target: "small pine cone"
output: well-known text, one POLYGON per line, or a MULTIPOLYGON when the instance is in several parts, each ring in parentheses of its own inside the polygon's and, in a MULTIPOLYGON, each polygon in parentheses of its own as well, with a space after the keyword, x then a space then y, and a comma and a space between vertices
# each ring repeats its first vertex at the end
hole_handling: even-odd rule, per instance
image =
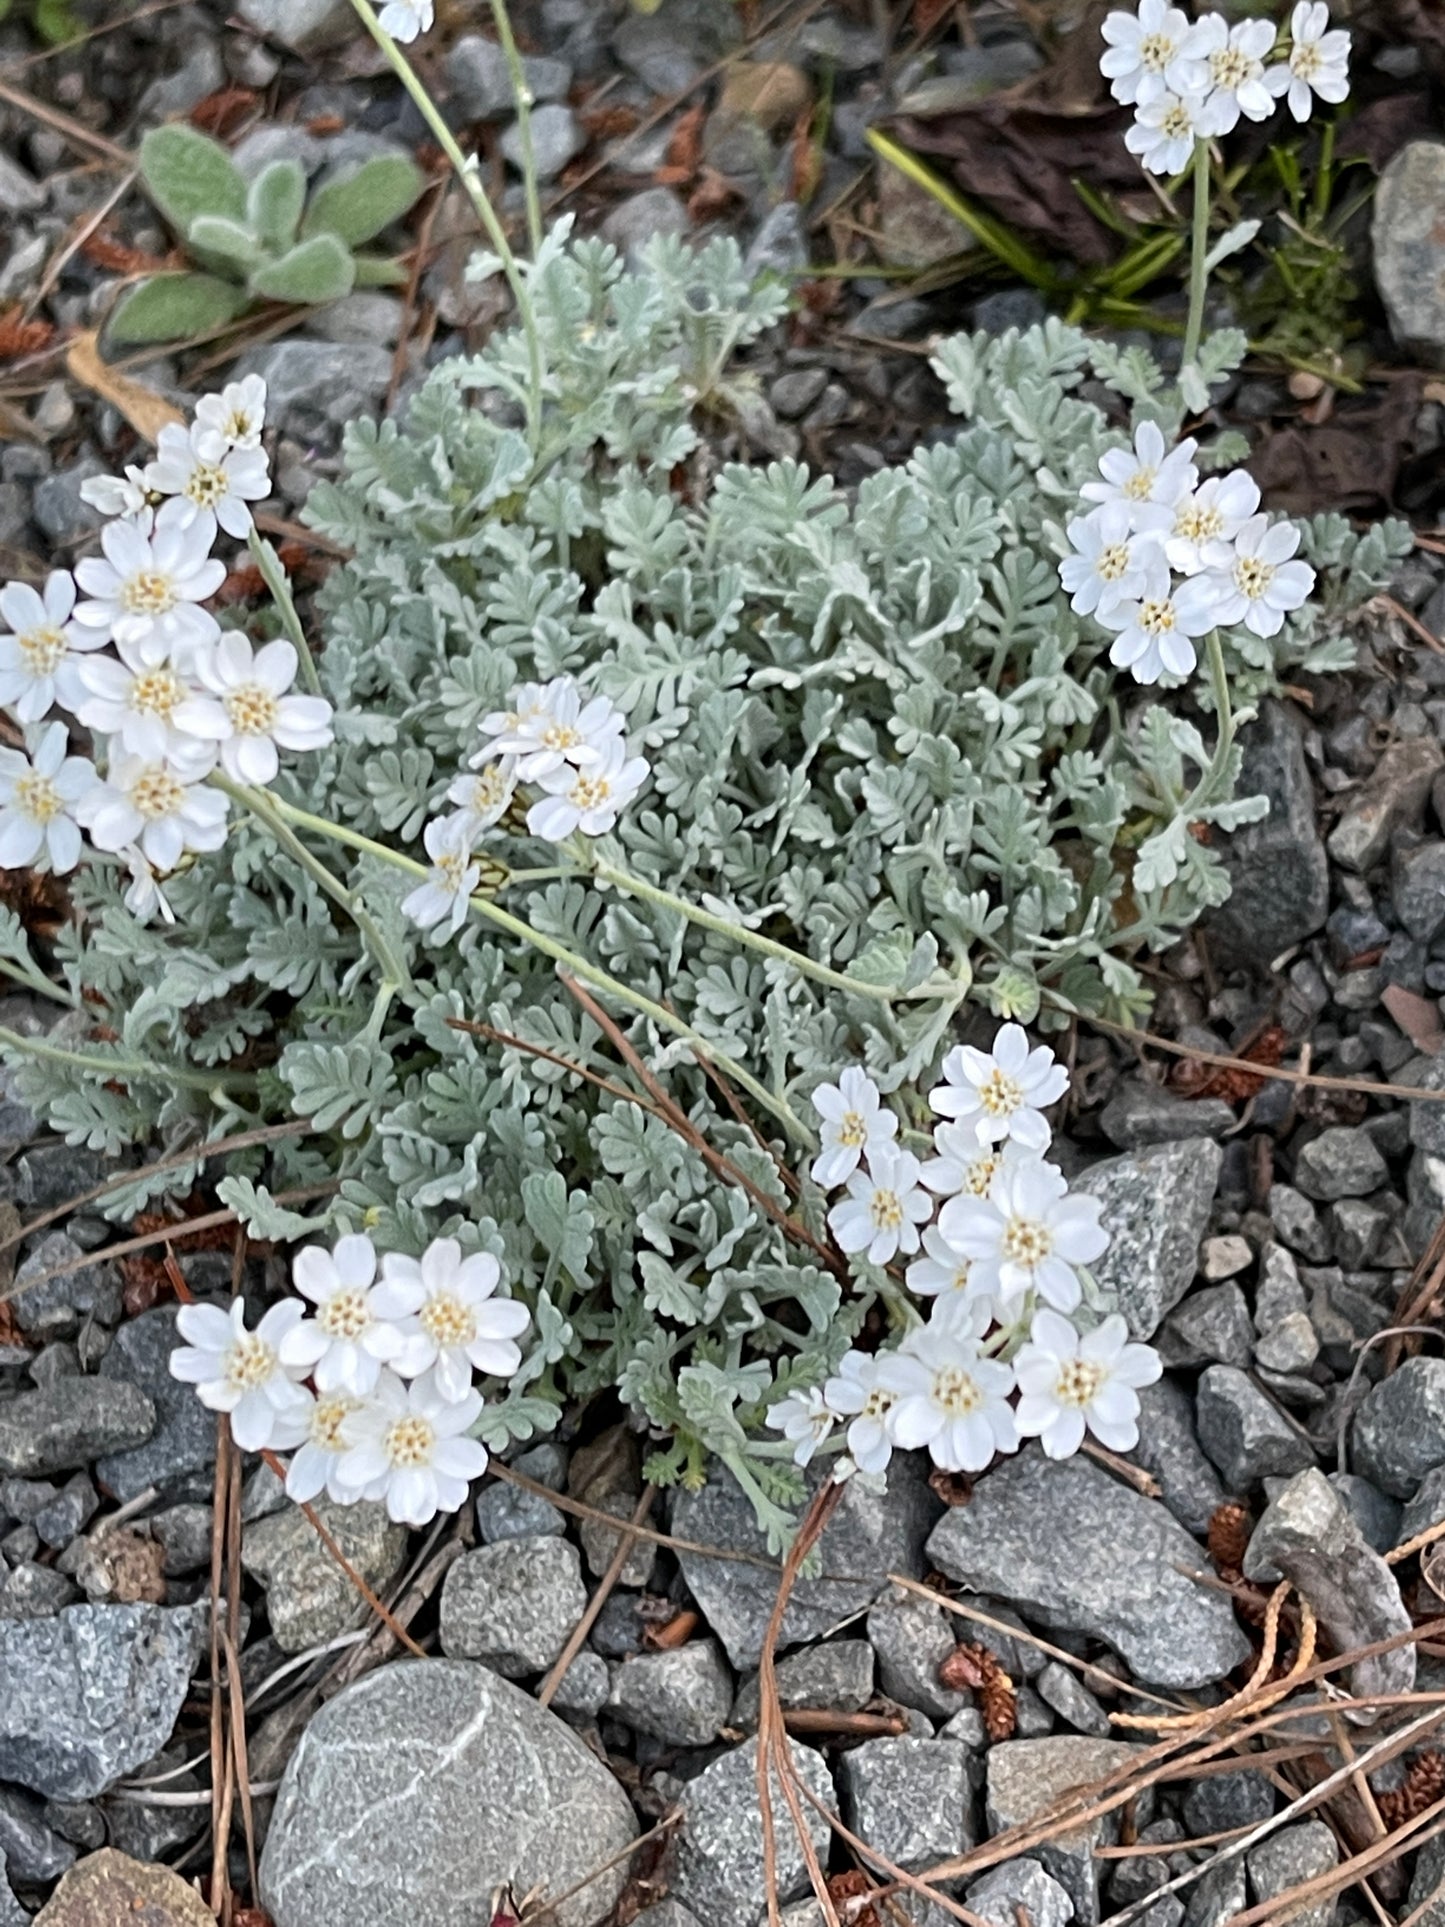
POLYGON ((986 1731, 992 1741, 1011 1739, 1016 1727, 1016 1689, 1011 1679, 995 1655, 981 1643, 962 1643, 941 1662, 938 1671, 940 1683, 955 1690, 968 1689, 977 1695, 986 1731))
POLYGON ((1392 1831, 1416 1818, 1445 1794, 1445 1754, 1435 1748, 1418 1754, 1411 1762, 1405 1777, 1399 1787, 1375 1795, 1377 1806, 1387 1827, 1392 1831))
POLYGON ((1207 1532, 1207 1545, 1210 1558, 1220 1575, 1228 1577, 1238 1576, 1242 1571, 1245 1553, 1252 1532, 1252 1520, 1247 1507, 1237 1501, 1228 1501, 1216 1508, 1209 1521, 1207 1532))

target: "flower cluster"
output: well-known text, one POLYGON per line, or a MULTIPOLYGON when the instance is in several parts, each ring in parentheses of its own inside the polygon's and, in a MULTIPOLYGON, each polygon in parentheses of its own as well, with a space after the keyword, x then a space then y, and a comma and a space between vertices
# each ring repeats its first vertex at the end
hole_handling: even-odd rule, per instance
POLYGON ((387 0, 378 13, 378 25, 397 42, 409 43, 432 27, 434 19, 434 0, 387 0))
POLYGON ((1069 1078, 1046 1047, 1031 1048, 1025 1031, 1012 1022, 998 1030, 991 1053, 959 1045, 943 1060, 943 1082, 929 1093, 936 1155, 924 1163, 898 1144, 899 1120, 868 1075, 853 1067, 812 1094, 823 1132, 811 1175, 824 1188, 847 1187, 827 1220, 841 1250, 879 1266, 910 1256, 904 1279, 915 1297, 931 1302, 929 1315, 892 1350, 846 1353, 835 1375, 772 1406, 767 1421, 794 1445, 794 1460, 806 1466, 838 1425, 844 1425, 847 1455, 839 1470, 882 1474, 894 1449, 925 1448, 941 1469, 975 1472, 1035 1435, 1051 1458, 1076 1453, 1087 1430, 1112 1449, 1127 1449, 1137 1441, 1138 1387, 1158 1379, 1161 1363, 1150 1347, 1129 1343, 1124 1322, 1116 1313, 1082 1334, 1068 1318, 1084 1300, 1081 1271, 1107 1247, 1097 1199, 1070 1195, 1062 1173, 1043 1156, 1052 1138, 1045 1111, 1065 1095, 1069 1078))
POLYGON ((273 1304, 250 1331, 240 1299, 228 1311, 204 1302, 183 1307, 176 1323, 185 1344, 170 1355, 171 1374, 195 1386, 204 1405, 228 1414, 236 1444, 249 1451, 295 1450, 286 1472, 286 1490, 299 1503, 325 1493, 338 1504, 384 1500, 391 1519, 417 1527, 465 1503, 468 1482, 486 1471, 488 1452, 471 1434, 484 1406, 473 1376, 510 1378, 522 1363, 518 1341, 531 1320, 524 1305, 496 1294, 502 1276, 496 1259, 486 1252, 465 1256, 455 1239, 435 1239, 417 1260, 390 1252, 379 1258, 369 1237, 349 1233, 331 1249, 304 1247, 293 1262, 293 1281, 300 1295, 273 1304))
POLYGON ((1195 641, 1213 629, 1241 624, 1259 638, 1273 638, 1314 589, 1315 571, 1295 556, 1301 533, 1291 522, 1259 512, 1260 490, 1245 469, 1199 480, 1192 437, 1169 449, 1158 425, 1147 420, 1137 427, 1133 447, 1109 450, 1100 460, 1100 480, 1086 483, 1080 494, 1095 506, 1066 527, 1072 553, 1060 563, 1060 576, 1075 612, 1090 615, 1115 637, 1109 659, 1144 684, 1156 683, 1164 674, 1186 677, 1196 665, 1195 641))
POLYGON ((1335 105, 1347 98, 1350 37, 1344 29, 1330 29, 1326 0, 1297 0, 1287 38, 1279 42, 1272 21, 1254 18, 1230 24, 1222 14, 1211 12, 1194 21, 1167 0, 1140 0, 1137 12, 1111 11, 1101 28, 1106 45, 1100 64, 1116 100, 1135 107, 1135 119, 1124 140, 1148 170, 1169 177, 1188 167, 1198 141, 1226 135, 1243 119, 1267 120, 1282 96, 1296 121, 1308 120, 1315 96, 1335 105))

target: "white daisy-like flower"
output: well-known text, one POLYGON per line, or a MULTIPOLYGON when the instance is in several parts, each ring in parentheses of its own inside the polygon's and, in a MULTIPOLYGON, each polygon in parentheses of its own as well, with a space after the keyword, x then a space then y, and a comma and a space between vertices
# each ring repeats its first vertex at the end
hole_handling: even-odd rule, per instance
POLYGON ((1011 1367, 981 1355, 975 1342, 966 1336, 931 1327, 910 1334, 899 1348, 879 1359, 879 1383, 896 1396, 885 1420, 894 1445, 904 1450, 926 1448, 936 1466, 949 1471, 982 1471, 996 1454, 1016 1451, 1018 1438, 1009 1396, 1015 1386, 1011 1367))
POLYGON ((1245 19, 1231 26, 1220 13, 1208 13, 1196 24, 1196 46, 1206 63, 1208 93, 1204 112, 1212 135, 1219 137, 1232 131, 1242 116, 1256 122, 1270 118, 1276 102, 1266 82, 1265 62, 1273 50, 1275 27, 1270 19, 1245 19))
POLYGON ((1213 136, 1214 126, 1203 94, 1165 92, 1138 105, 1134 122, 1125 130, 1125 145, 1149 172, 1168 177, 1183 173, 1191 163, 1198 140, 1213 136))
POLYGON ((175 498, 180 508, 177 519, 184 527, 205 511, 213 515, 221 530, 244 541, 254 525, 249 503, 266 499, 271 491, 268 459, 260 446, 236 447, 202 427, 168 423, 160 429, 156 457, 145 470, 145 484, 159 495, 175 498))
POLYGON ((1007 1310, 1032 1291, 1059 1310, 1070 1311, 1080 1301, 1081 1289, 1076 1267, 1088 1264, 1106 1249, 1109 1237, 1100 1224, 1101 1201, 1088 1195, 1071 1196, 1061 1172, 1040 1158, 1007 1164, 997 1175, 986 1199, 960 1197, 949 1200, 940 1211, 939 1228, 952 1249, 971 1261, 970 1285, 1007 1310))
POLYGON ((547 841, 561 842, 579 830, 586 836, 600 836, 612 830, 622 809, 631 802, 648 778, 650 768, 645 758, 628 758, 625 744, 619 736, 608 740, 597 760, 580 769, 565 766, 540 779, 545 794, 529 808, 526 820, 529 832, 547 841))
POLYGON ((291 1297, 269 1307, 252 1333, 246 1329, 244 1302, 237 1297, 227 1312, 212 1303, 183 1305, 177 1315, 177 1332, 187 1343, 170 1353, 169 1370, 176 1379, 194 1385, 204 1406, 229 1415, 233 1439, 242 1450, 290 1449, 306 1438, 312 1400, 299 1381, 301 1374, 283 1363, 279 1351, 286 1334, 300 1321, 304 1311, 299 1301, 291 1297))
POLYGON ((765 1422, 770 1428, 778 1430, 794 1447, 793 1460, 799 1467, 806 1467, 833 1430, 836 1420, 818 1387, 811 1387, 784 1397, 768 1409, 765 1422))
POLYGON ((1264 513, 1248 519, 1235 535, 1230 567, 1197 579, 1210 585, 1216 597, 1214 621, 1227 626, 1241 622, 1259 638, 1273 637, 1282 628, 1286 614, 1300 607, 1313 591, 1316 578, 1312 566, 1293 558, 1300 541, 1300 530, 1287 520, 1272 522, 1264 513))
POLYGON ((882 1143, 870 1155, 868 1171, 857 1170, 848 1180, 848 1194, 829 1211, 827 1221, 841 1250, 848 1255, 863 1253, 875 1265, 887 1265, 901 1251, 907 1256, 917 1251, 921 1242, 918 1227, 933 1215, 933 1199, 919 1186, 919 1161, 910 1153, 882 1143))
POLYGON ((1087 1427, 1109 1450, 1128 1451, 1138 1443, 1139 1388, 1159 1380, 1163 1368, 1158 1354, 1150 1347, 1129 1342, 1124 1317, 1113 1313, 1096 1329, 1083 1336, 1058 1312, 1042 1308, 1033 1317, 1030 1338, 1014 1358, 1014 1372, 1021 1394, 1016 1416, 1019 1434, 1039 1437, 1046 1455, 1057 1460, 1078 1452, 1087 1427))
POLYGON ((520 1301, 495 1296, 502 1277, 496 1257, 482 1251, 464 1257, 458 1241, 443 1237, 430 1243, 419 1260, 390 1252, 382 1258, 382 1277, 372 1300, 375 1313, 396 1325, 404 1342, 393 1368, 405 1378, 428 1374, 447 1400, 461 1399, 471 1385, 474 1372, 506 1379, 518 1370, 522 1354, 516 1341, 530 1324, 530 1314, 520 1301))
POLYGON ((157 915, 167 924, 175 924, 175 913, 160 885, 157 873, 138 846, 130 845, 117 852, 132 879, 123 898, 126 907, 139 922, 146 923, 157 915))
POLYGON ((941 1069, 945 1082, 929 1092, 929 1104, 941 1117, 972 1127, 980 1146, 1011 1139, 1029 1150, 1042 1151, 1050 1142, 1051 1130, 1042 1112, 1063 1097, 1069 1085, 1068 1073, 1045 1045, 1031 1049, 1026 1031, 1019 1024, 1001 1025, 989 1053, 967 1046, 955 1046, 945 1058, 941 1069))
POLYGON ((455 1512, 466 1502, 470 1482, 485 1472, 489 1458, 484 1447, 467 1433, 481 1415, 483 1400, 473 1388, 453 1403, 443 1397, 430 1377, 406 1385, 390 1370, 383 1372, 371 1397, 341 1421, 341 1435, 347 1447, 334 1471, 341 1488, 385 1502, 390 1519, 399 1523, 422 1528, 440 1511, 455 1512))
POLYGON ((1128 508, 1134 530, 1165 533, 1172 527, 1179 501, 1197 486, 1198 472, 1193 460, 1198 442, 1190 436, 1170 450, 1157 423, 1148 420, 1139 424, 1132 447, 1110 449, 1099 459, 1100 480, 1083 483, 1080 492, 1084 499, 1104 503, 1121 502, 1128 508))
POLYGON ((194 753, 194 745, 177 725, 177 712, 192 693, 192 686, 168 658, 156 659, 153 652, 136 643, 116 643, 119 660, 107 655, 90 655, 79 660, 76 674, 82 690, 74 710, 82 724, 113 739, 112 747, 151 762, 194 753))
POLYGON ((1351 37, 1345 29, 1331 29, 1327 0, 1298 0, 1291 17, 1291 49, 1285 62, 1270 69, 1266 81, 1272 94, 1284 97, 1296 122, 1305 122, 1311 115, 1314 95, 1331 104, 1340 104, 1349 94, 1348 67, 1351 37))
POLYGON ((949 1197, 965 1193, 974 1196, 986 1196, 995 1175, 1005 1162, 1028 1154, 1021 1146, 1008 1140, 993 1144, 981 1144, 972 1121, 939 1123, 934 1129, 933 1136, 938 1155, 924 1163, 920 1174, 922 1183, 936 1195, 949 1197))
POLYGON ((129 755, 113 760, 105 779, 87 791, 77 804, 77 817, 100 851, 120 852, 135 844, 146 861, 162 874, 172 871, 187 851, 200 853, 220 848, 225 839, 228 798, 203 780, 210 766, 206 761, 149 760, 129 755))
POLYGON ((67 756, 68 733, 65 725, 56 720, 31 739, 30 753, 0 747, 0 868, 9 870, 35 865, 44 854, 46 868, 59 876, 73 870, 81 857, 82 839, 77 817, 78 803, 100 780, 89 759, 67 756))
POLYGON ((471 824, 463 811, 428 822, 423 841, 433 865, 424 882, 402 900, 401 911, 423 930, 445 925, 447 936, 454 936, 467 919, 471 899, 481 880, 481 868, 474 858, 471 824))
POLYGON ((349 1392, 332 1392, 314 1398, 309 1411, 307 1432, 286 1469, 285 1489, 289 1497, 298 1504, 309 1502, 323 1492, 336 1504, 351 1504, 368 1494, 343 1484, 338 1474, 342 1457, 348 1449, 343 1429, 348 1418, 363 1409, 365 1400, 349 1392))
POLYGON ((122 477, 106 476, 91 477, 82 482, 79 493, 82 500, 105 516, 139 517, 152 505, 152 494, 143 469, 136 465, 126 465, 122 477))
POLYGON ((226 632, 211 649, 194 653, 193 670, 200 689, 192 691, 175 712, 174 726, 183 734, 218 745, 221 766, 234 781, 265 787, 279 771, 279 750, 316 751, 333 741, 333 708, 322 697, 291 692, 299 667, 297 650, 288 640, 276 639, 254 651, 249 640, 238 632, 226 632))
POLYGON ((611 701, 603 696, 587 698, 574 677, 565 674, 544 685, 527 684, 517 692, 512 711, 489 714, 480 725, 487 744, 472 761, 475 768, 496 754, 515 755, 518 778, 533 783, 564 773, 568 766, 581 771, 598 766, 621 736, 624 718, 611 701))
POLYGON ((809 1172, 814 1182, 828 1190, 844 1182, 880 1147, 893 1145, 899 1124, 896 1114, 882 1105, 878 1085, 858 1066, 849 1066, 842 1071, 837 1084, 819 1084, 811 1094, 811 1101, 822 1122, 821 1149, 809 1172))
POLYGON ((964 1294, 969 1291, 970 1261, 953 1250, 936 1225, 927 1225, 922 1234, 922 1255, 910 1261, 905 1275, 908 1288, 918 1297, 936 1297, 955 1293, 964 1294))
POLYGON ((383 1364, 396 1359, 404 1344, 399 1330, 375 1311, 373 1288, 378 1264, 371 1240, 360 1233, 341 1236, 331 1252, 311 1245, 296 1253, 291 1276, 298 1292, 315 1306, 314 1316, 293 1327, 281 1344, 283 1362, 313 1376, 319 1393, 346 1392, 362 1398, 375 1388, 383 1364))
POLYGON ((434 16, 433 0, 388 0, 378 12, 378 23, 396 42, 409 43, 432 27, 434 16))
POLYGON ((1136 15, 1120 10, 1110 12, 1103 21, 1102 34, 1106 47, 1099 64, 1115 99, 1127 105, 1171 89, 1180 92, 1197 91, 1204 81, 1204 71, 1195 49, 1197 30, 1182 11, 1163 0, 1141 0, 1136 15))
POLYGON ((894 1445, 887 1428, 887 1419, 898 1395, 880 1381, 879 1358, 851 1349, 840 1361, 837 1372, 824 1383, 823 1396, 827 1409, 847 1424, 846 1441, 850 1457, 859 1471, 876 1476, 886 1470, 894 1445))
POLYGON ((225 447, 237 449, 256 449, 260 447, 264 427, 267 396, 266 381, 259 375, 253 374, 226 385, 219 395, 205 395, 197 403, 194 414, 196 428, 214 437, 225 447))
POLYGON ((1194 641, 1223 622, 1221 591, 1216 577, 1208 573, 1172 583, 1167 570, 1160 570, 1141 599, 1119 604, 1097 618, 1103 626, 1116 632, 1109 659, 1116 667, 1128 669, 1139 684, 1154 684, 1164 673, 1186 677, 1198 662, 1194 641))
POLYGON ((191 505, 172 501, 154 515, 111 522, 101 532, 102 557, 83 558, 76 566, 75 579, 91 600, 78 604, 73 619, 101 642, 112 640, 146 647, 154 659, 212 640, 220 632, 218 623, 200 604, 218 591, 226 576, 225 564, 209 555, 217 532, 215 518, 207 509, 190 514, 191 505))
POLYGON ((0 593, 0 700, 23 724, 43 719, 58 702, 72 710, 80 692, 76 673, 77 653, 102 648, 106 637, 85 632, 73 619, 76 597, 76 583, 68 571, 56 570, 48 576, 42 593, 23 583, 9 583, 0 593))
POLYGON ((1228 568, 1233 560, 1233 540, 1242 526, 1259 509, 1260 491, 1252 476, 1242 468, 1220 476, 1209 476, 1176 504, 1173 526, 1165 538, 1165 553, 1170 568, 1189 577, 1208 569, 1228 568))
POLYGON ((512 802, 517 786, 516 758, 504 756, 485 763, 472 774, 459 774, 447 791, 448 799, 459 806, 459 813, 467 818, 470 834, 474 836, 499 822, 512 802))
POLYGON ((1126 503, 1117 500, 1105 503, 1087 515, 1069 521, 1066 533, 1075 552, 1059 563, 1060 578, 1076 613, 1087 614, 1140 595, 1151 572, 1158 567, 1159 541, 1154 533, 1135 530, 1132 510, 1126 503))

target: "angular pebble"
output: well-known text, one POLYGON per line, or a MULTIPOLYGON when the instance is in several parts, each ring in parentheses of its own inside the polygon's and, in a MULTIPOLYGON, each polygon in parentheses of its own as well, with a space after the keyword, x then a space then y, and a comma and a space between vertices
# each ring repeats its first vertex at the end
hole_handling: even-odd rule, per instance
POLYGON ((81 1467, 103 1454, 142 1443, 150 1437, 156 1426, 156 1409, 150 1398, 135 1385, 107 1378, 63 1377, 46 1389, 22 1393, 0 1403, 0 1472, 25 1477, 37 1477, 81 1467))
MULTIPOLYGON (((764 1906, 764 1844, 757 1775, 757 1740, 753 1740, 720 1756, 681 1789, 678 1799, 683 1819, 669 1856, 671 1864, 670 1895, 692 1910, 707 1927, 755 1927, 764 1906)), ((770 1790, 775 1839, 777 1892, 780 1903, 796 1899, 809 1890, 806 1862, 788 1808, 774 1777, 770 1790)), ((833 1782, 821 1754, 788 1739, 789 1752, 796 1773, 817 1799, 831 1809, 835 1799, 833 1782)), ((816 1853, 826 1862, 830 1834, 825 1821, 810 1804, 804 1803, 810 1840, 816 1853)))
MULTIPOLYGON (((299 1506, 291 1505, 247 1527, 242 1541, 242 1565, 265 1585, 271 1633, 284 1653, 297 1653, 338 1636, 371 1610, 299 1506)), ((323 1495, 313 1501, 313 1509, 346 1559, 373 1591, 381 1592, 398 1571, 406 1554, 407 1531, 388 1518, 384 1504, 366 1501, 342 1507, 323 1495)))
POLYGON ((104 1927, 105 1923, 134 1923, 134 1927, 214 1927, 215 1918, 194 1887, 168 1866, 142 1863, 110 1847, 90 1855, 71 1868, 41 1912, 35 1916, 35 1927, 104 1927))
POLYGON ((1073 1190, 1102 1200, 1102 1223, 1110 1236, 1109 1248, 1093 1267, 1096 1279, 1124 1315, 1133 1339, 1148 1339, 1188 1289, 1197 1269, 1200 1240, 1205 1232, 1222 1162, 1221 1148, 1209 1138, 1195 1137, 1128 1154, 1090 1167, 1075 1182, 1073 1190))
POLYGON ((838 1766, 838 1786, 845 1821, 860 1838, 905 1871, 917 1872, 967 1851, 975 1844, 976 1828, 973 1812, 975 1757, 957 1741, 903 1736, 870 1740, 843 1753, 838 1766))
POLYGON ((1242 1370, 1218 1364, 1201 1373, 1196 1396, 1196 1420, 1200 1442, 1233 1494, 1243 1494, 1266 1476, 1290 1475, 1314 1463, 1315 1454, 1307 1439, 1242 1370))
POLYGON ((1367 1393, 1356 1415, 1353 1428, 1353 1468, 1390 1495, 1402 1499, 1411 1497, 1429 1472, 1445 1462, 1445 1360, 1428 1356, 1405 1359, 1393 1372, 1367 1393))
MULTIPOLYGON (((987 1820, 990 1837, 1028 1823, 1068 1792, 1119 1770, 1145 1752, 1145 1747, 1130 1743, 1071 1736, 995 1743, 987 1757, 987 1820)), ((1116 1811, 1051 1838, 1031 1851, 1050 1876, 1065 1889, 1081 1927, 1094 1927, 1099 1918, 1099 1865, 1094 1856, 1096 1847, 1116 1842, 1120 1820, 1116 1811)), ((1147 1793, 1140 1803, 1142 1824, 1151 1804, 1147 1793)))
POLYGON ((547 1670, 558 1658, 587 1607, 578 1551, 568 1540, 546 1537, 528 1540, 512 1539, 463 1554, 447 1572, 440 1603, 440 1638, 443 1651, 451 1658, 478 1659, 510 1679, 547 1670))
POLYGON ((100 1378, 138 1385, 156 1409, 155 1429, 145 1442, 132 1450, 111 1452, 96 1463, 96 1476, 124 1504, 152 1485, 166 1488, 194 1474, 209 1474, 215 1462, 216 1415, 201 1404, 192 1386, 174 1379, 169 1370, 170 1355, 180 1342, 175 1325, 177 1306, 163 1306, 121 1323, 100 1367, 100 1378))
MULTIPOLYGON (((1339 1848, 1332 1830, 1321 1820, 1311 1820, 1284 1828, 1249 1851, 1245 1859, 1256 1902, 1268 1903, 1305 1881, 1328 1872, 1339 1864, 1339 1848)), ((1337 1897, 1330 1895, 1289 1915, 1293 1927, 1328 1927, 1336 1912, 1337 1897)))
POLYGON ((1344 1126, 1328 1128, 1304 1145, 1296 1158, 1294 1175, 1297 1188, 1313 1200, 1326 1202, 1363 1197, 1389 1183, 1389 1171, 1372 1138, 1362 1129, 1344 1126))
POLYGON ((1211 1515, 1226 1496, 1215 1470, 1202 1449, 1195 1428, 1193 1403, 1181 1385, 1168 1376, 1140 1391, 1139 1443, 1127 1457, 1156 1477, 1164 1503, 1192 1533, 1203 1537, 1211 1515))
POLYGON ((622 1661, 615 1672, 605 1710, 633 1730, 671 1745, 703 1747, 712 1743, 727 1720, 734 1696, 733 1678, 716 1640, 696 1640, 673 1650, 640 1654, 622 1661))
POLYGON ((1033 1927, 1065 1927, 1074 1916, 1074 1907, 1067 1891, 1044 1870, 1038 1859, 1022 1857, 1000 1863, 983 1874, 966 1890, 967 1907, 992 1927, 1020 1927, 1020 1909, 1033 1927))

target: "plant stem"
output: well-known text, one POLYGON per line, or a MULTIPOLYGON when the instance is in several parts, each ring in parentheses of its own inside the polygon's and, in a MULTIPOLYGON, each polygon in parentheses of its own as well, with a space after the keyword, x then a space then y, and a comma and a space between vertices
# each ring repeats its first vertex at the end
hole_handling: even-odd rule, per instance
POLYGON ((1205 776, 1195 792, 1192 801, 1214 801, 1222 781, 1234 740, 1235 729, 1228 680, 1221 639, 1217 628, 1209 632, 1206 645, 1216 706, 1218 728, 1216 746, 1205 776))
POLYGON ((535 257, 540 248, 543 234, 539 191, 532 138, 531 113, 533 99, 526 81, 524 66, 516 44, 505 0, 490 0, 492 13, 507 62, 517 111, 517 125, 521 154, 530 249, 535 257))
POLYGON ((0 1046, 35 1057, 88 1071, 104 1082, 118 1078, 168 1082, 214 1094, 228 1085, 253 1084, 255 1079, 243 1073, 209 1075, 191 1071, 156 1060, 139 1061, 101 1055, 55 1045, 42 1038, 28 1038, 10 1029, 0 1027, 0 1046))
POLYGON ((287 636, 297 651, 303 680, 312 695, 321 696, 322 690, 316 665, 292 596, 288 579, 278 553, 253 525, 248 540, 248 546, 275 603, 287 636))
POLYGON ((80 1007, 76 999, 69 993, 38 972, 25 969, 18 960, 0 957, 0 972, 26 988, 51 999, 69 1009, 76 1009, 80 1007))
POLYGON ((1193 162, 1193 209, 1188 317, 1180 364, 1185 368, 1197 359, 1203 327, 1207 278, 1205 263, 1208 250, 1210 179, 1210 142, 1202 138, 1196 141, 1193 162))

